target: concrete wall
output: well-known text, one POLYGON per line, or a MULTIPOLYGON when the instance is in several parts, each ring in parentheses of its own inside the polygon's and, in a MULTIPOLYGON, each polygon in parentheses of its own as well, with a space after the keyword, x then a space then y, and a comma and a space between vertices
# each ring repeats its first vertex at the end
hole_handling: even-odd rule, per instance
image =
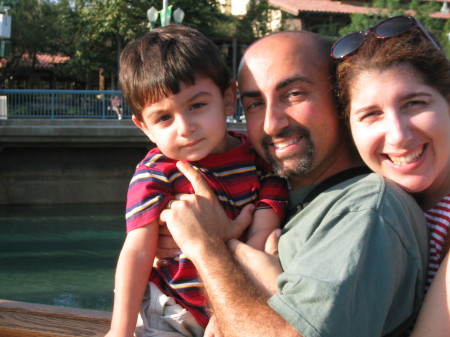
POLYGON ((77 120, 9 120, 0 122, 0 204, 6 205, 19 204, 97 203, 110 202, 124 202, 128 185, 137 163, 153 145, 131 121, 77 120))
MULTIPOLYGON (((0 120, 0 205, 29 204, 92 203, 117 202, 125 202, 128 185, 136 165, 154 145, 148 139, 130 120, 39 120, 25 119, 23 120, 0 120)), ((245 124, 230 124, 230 128, 240 131, 245 131, 245 124)))

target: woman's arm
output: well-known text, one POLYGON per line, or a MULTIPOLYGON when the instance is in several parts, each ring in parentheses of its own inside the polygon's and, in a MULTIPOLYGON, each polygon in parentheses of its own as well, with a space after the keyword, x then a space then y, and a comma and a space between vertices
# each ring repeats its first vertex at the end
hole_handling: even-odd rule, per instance
POLYGON ((426 296, 417 320, 414 330, 410 337, 446 337, 450 336, 450 255, 448 252, 446 257, 443 261, 436 275, 426 296))

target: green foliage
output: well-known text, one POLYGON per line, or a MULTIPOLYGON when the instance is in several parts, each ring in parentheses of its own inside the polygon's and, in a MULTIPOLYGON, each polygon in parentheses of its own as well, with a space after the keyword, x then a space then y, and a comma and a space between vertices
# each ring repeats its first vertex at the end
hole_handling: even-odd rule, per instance
POLYGON ((425 2, 417 0, 413 0, 405 4, 405 1, 397 0, 373 0, 372 7, 380 9, 378 15, 351 14, 351 24, 339 30, 339 36, 343 36, 352 32, 366 29, 373 26, 384 18, 390 16, 400 15, 404 14, 407 15, 413 13, 413 16, 421 22, 439 41, 448 54, 450 50, 450 46, 448 41, 447 32, 450 32, 450 24, 448 20, 442 20, 433 18, 428 15, 439 10, 441 5, 435 1, 425 2), (385 8, 388 10, 386 14, 385 8))
MULTIPOLYGON (((99 74, 99 69, 103 69, 103 74, 117 83, 118 59, 121 51, 128 42, 145 34, 150 28, 146 13, 149 8, 153 6, 158 9, 162 9, 162 2, 158 0, 22 0, 4 0, 3 5, 11 5, 12 27, 12 42, 14 58, 10 60, 8 67, 2 69, 4 79, 9 75, 5 69, 17 64, 22 54, 27 53, 34 55, 41 53, 63 54, 71 57, 70 61, 62 68, 60 67, 57 71, 73 77, 79 82, 97 82, 99 74)), ((180 6, 185 12, 184 25, 194 27, 212 39, 227 35, 235 29, 236 25, 234 18, 225 15, 220 12, 218 0, 174 0, 169 3, 175 9, 180 6)))
POLYGON ((237 34, 236 34, 239 41, 249 44, 258 38, 266 35, 271 32, 269 24, 271 20, 271 10, 274 10, 276 8, 269 4, 268 0, 250 0, 247 6, 247 12, 245 16, 239 21, 238 25, 237 34))

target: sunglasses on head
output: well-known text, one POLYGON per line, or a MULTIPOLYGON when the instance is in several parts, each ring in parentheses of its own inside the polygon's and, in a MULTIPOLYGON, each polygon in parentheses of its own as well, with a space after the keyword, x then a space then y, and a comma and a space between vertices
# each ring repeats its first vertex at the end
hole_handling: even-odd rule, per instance
POLYGON ((421 31, 432 43, 439 51, 441 49, 438 44, 422 25, 421 23, 411 16, 395 16, 382 21, 373 27, 363 31, 355 32, 345 36, 333 44, 331 51, 331 57, 337 61, 341 60, 355 53, 360 48, 367 36, 367 35, 372 34, 378 38, 383 40, 389 38, 401 35, 408 32, 417 27, 421 30, 421 31))

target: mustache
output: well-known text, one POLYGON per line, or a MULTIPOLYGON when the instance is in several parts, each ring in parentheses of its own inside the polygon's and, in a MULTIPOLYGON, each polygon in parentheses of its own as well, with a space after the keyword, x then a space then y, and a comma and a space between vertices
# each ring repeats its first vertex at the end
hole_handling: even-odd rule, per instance
POLYGON ((276 135, 272 136, 268 135, 264 135, 261 141, 263 147, 266 147, 273 143, 273 141, 276 139, 294 137, 306 137, 308 140, 310 137, 310 131, 306 128, 302 126, 298 125, 294 126, 288 126, 279 131, 276 135))

